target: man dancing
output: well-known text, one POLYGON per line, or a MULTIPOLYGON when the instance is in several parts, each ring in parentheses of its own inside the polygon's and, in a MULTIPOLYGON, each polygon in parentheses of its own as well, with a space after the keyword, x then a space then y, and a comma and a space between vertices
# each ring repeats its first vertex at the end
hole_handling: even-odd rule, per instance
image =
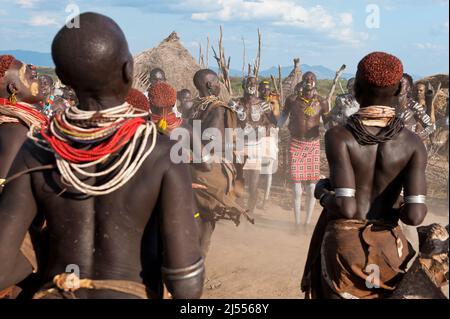
POLYGON ((359 105, 354 96, 354 86, 355 78, 350 78, 347 83, 347 87, 348 93, 338 95, 336 98, 335 104, 330 113, 330 119, 333 125, 346 125, 348 118, 359 110, 359 105))
POLYGON ((237 197, 241 195, 242 185, 237 179, 237 170, 233 162, 224 156, 226 148, 234 149, 233 138, 226 139, 226 128, 234 130, 237 126, 236 111, 219 99, 220 91, 220 82, 216 73, 208 69, 201 69, 194 76, 194 83, 200 96, 194 100, 192 117, 194 129, 197 121, 201 124, 201 132, 194 131, 194 134, 201 134, 201 140, 205 144, 216 141, 220 143, 222 152, 212 151, 202 153, 201 162, 211 164, 205 169, 201 169, 201 165, 192 165, 191 170, 193 181, 196 185, 204 186, 193 190, 201 219, 202 236, 201 243, 203 255, 206 256, 217 219, 229 219, 239 225, 241 216, 246 215, 246 211, 236 201, 237 197), (221 133, 219 137, 215 134, 221 133))
POLYGON ((233 103, 233 108, 237 109, 238 120, 238 124, 243 130, 245 140, 243 144, 245 148, 244 154, 245 162, 243 168, 247 173, 245 180, 248 187, 249 197, 247 207, 251 216, 256 206, 258 196, 258 186, 261 173, 262 163, 262 157, 264 152, 263 143, 266 141, 262 139, 270 134, 270 129, 276 125, 277 121, 272 111, 271 104, 258 98, 258 87, 257 78, 253 76, 249 76, 242 82, 242 87, 244 91, 243 97, 233 103))
POLYGON ((290 158, 290 166, 291 178, 294 184, 294 206, 295 220, 297 225, 301 223, 301 200, 303 191, 306 191, 306 199, 307 213, 306 224, 310 224, 315 204, 314 192, 316 181, 320 180, 320 137, 319 133, 320 117, 325 125, 328 122, 329 106, 326 100, 318 95, 316 88, 316 77, 314 73, 310 72, 306 72, 303 76, 302 80, 295 88, 295 94, 288 97, 286 101, 286 105, 280 118, 278 126, 281 127, 289 117, 289 129, 291 137, 290 158))
POLYGON ((408 73, 404 73, 401 80, 402 84, 402 88, 398 98, 397 115, 404 120, 406 128, 417 134, 424 142, 435 130, 435 126, 432 122, 430 116, 426 112, 426 108, 413 99, 413 82, 412 78, 408 73))
POLYGON ((266 102, 271 104, 272 113, 278 121, 280 114, 281 109, 280 102, 280 96, 271 90, 270 83, 268 80, 264 80, 259 83, 258 89, 259 97, 259 98, 266 102))
POLYGON ((311 293, 313 298, 386 298, 396 287, 405 271, 408 262, 414 254, 398 224, 398 219, 409 225, 419 225, 424 220, 427 210, 425 203, 426 187, 425 171, 427 155, 423 144, 417 135, 404 128, 403 120, 396 117, 395 108, 402 86, 403 65, 397 57, 382 52, 373 52, 363 58, 358 65, 355 86, 355 96, 361 107, 359 111, 349 118, 346 126, 337 126, 327 131, 325 138, 325 147, 330 170, 330 179, 318 183, 315 194, 324 208, 312 237, 301 287, 308 297, 311 293), (403 186, 405 190, 404 204, 399 207, 395 206, 403 186))
POLYGON ((43 272, 44 283, 34 298, 142 298, 162 296, 162 278, 174 298, 199 298, 202 293, 204 268, 193 205, 189 169, 188 165, 171 163, 169 154, 173 143, 165 136, 158 134, 154 124, 145 120, 149 113, 137 109, 125 102, 133 77, 133 61, 123 32, 112 19, 93 13, 83 13, 78 18, 83 28, 62 28, 57 34, 52 45, 52 54, 58 77, 66 84, 76 89, 80 106, 68 108, 64 113, 57 113, 52 119, 51 124, 30 132, 31 140, 24 145, 16 158, 11 173, 19 173, 5 188, 0 202, 0 290, 26 277, 32 270, 18 249, 31 222, 40 215, 46 219, 48 232, 52 240, 43 272), (172 200, 175 193, 179 200, 172 200), (33 167, 36 171, 26 172, 33 167))

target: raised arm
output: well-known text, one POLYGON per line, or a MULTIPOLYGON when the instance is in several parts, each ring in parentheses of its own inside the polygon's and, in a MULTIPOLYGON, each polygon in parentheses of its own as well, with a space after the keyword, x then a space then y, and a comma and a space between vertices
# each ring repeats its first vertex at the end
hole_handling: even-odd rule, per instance
MULTIPOLYGON (((0 290, 4 289, 21 281, 27 277, 32 271, 32 266, 19 250, 21 246, 29 227, 36 215, 37 209, 31 186, 31 178, 29 174, 26 174, 13 181, 9 184, 5 186, 3 193, 0 197, 0 290)), ((9 174, 10 175, 20 172, 27 169, 24 158, 24 146, 16 158, 9 174)))
POLYGON ((196 221, 189 168, 187 164, 170 164, 170 165, 164 176, 159 200, 160 202, 161 230, 163 249, 163 265, 162 272, 165 284, 175 299, 196 299, 201 297, 204 277, 204 266, 200 248, 199 231, 196 221))
POLYGON ((332 189, 336 192, 336 195, 325 190, 324 190, 321 202, 327 210, 331 214, 330 218, 344 218, 351 219, 355 217, 357 213, 357 208, 355 196, 349 196, 349 190, 354 190, 356 189, 354 172, 351 163, 350 158, 345 140, 345 133, 341 127, 337 127, 327 131, 325 135, 325 149, 330 171, 330 181, 332 189), (346 192, 348 194, 342 194, 346 192))
POLYGON ((291 108, 292 101, 291 97, 288 97, 286 100, 284 109, 283 110, 277 122, 277 127, 279 128, 283 127, 285 123, 289 117, 291 108))
POLYGON ((320 101, 320 105, 321 109, 320 112, 324 126, 326 126, 327 128, 328 123, 331 119, 330 112, 330 106, 327 100, 325 99, 321 99, 320 101))
POLYGON ((426 186, 426 177, 425 172, 427 161, 427 155, 425 147, 417 136, 412 136, 415 140, 413 143, 415 150, 404 172, 404 199, 405 203, 400 212, 400 217, 401 221, 408 225, 420 225, 423 221, 427 212, 427 208, 425 204, 426 186))
POLYGON ((418 135, 423 139, 425 138, 434 132, 436 128, 429 115, 426 113, 425 108, 420 105, 420 104, 416 103, 413 107, 414 117, 416 121, 420 123, 423 128, 423 129, 418 135))

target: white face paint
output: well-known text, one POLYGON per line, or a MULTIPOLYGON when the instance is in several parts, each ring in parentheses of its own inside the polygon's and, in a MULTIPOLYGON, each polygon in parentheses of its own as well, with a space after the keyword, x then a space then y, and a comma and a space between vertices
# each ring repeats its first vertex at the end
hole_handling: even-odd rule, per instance
POLYGON ((23 64, 21 68, 19 70, 19 78, 21 82, 22 82, 25 87, 29 88, 30 86, 30 85, 26 77, 27 65, 25 64, 23 64))
POLYGON ((256 95, 257 91, 257 87, 255 86, 253 87, 247 87, 247 93, 250 95, 256 95))
POLYGON ((39 86, 37 82, 33 82, 31 85, 30 89, 32 96, 37 96, 39 93, 39 86))
POLYGON ((305 88, 309 90, 313 89, 316 85, 315 81, 311 81, 313 82, 305 82, 304 87, 305 88))
POLYGON ((175 104, 172 108, 172 112, 176 114, 174 115, 178 118, 181 118, 182 116, 182 114, 178 111, 177 104, 176 102, 175 104))

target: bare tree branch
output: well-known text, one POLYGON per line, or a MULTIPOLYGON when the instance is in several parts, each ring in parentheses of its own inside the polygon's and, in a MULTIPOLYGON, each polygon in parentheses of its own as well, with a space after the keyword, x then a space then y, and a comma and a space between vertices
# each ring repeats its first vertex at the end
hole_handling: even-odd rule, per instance
POLYGON ((281 65, 278 65, 278 79, 279 83, 278 84, 280 95, 280 102, 281 104, 283 100, 284 102, 283 95, 283 87, 282 72, 281 65))
POLYGON ((329 93, 327 97, 328 104, 330 109, 332 104, 331 103, 332 97, 336 88, 337 83, 339 79, 346 67, 346 66, 344 63, 336 73, 332 86, 329 93))
POLYGON ((220 37, 218 42, 219 48, 219 53, 218 55, 216 51, 213 46, 212 49, 214 54, 214 58, 216 59, 221 76, 220 79, 221 79, 230 95, 232 95, 232 91, 231 82, 229 74, 229 69, 231 57, 228 57, 228 59, 226 59, 223 44, 223 30, 221 25, 220 27, 220 37))
POLYGON ((258 48, 256 57, 253 70, 253 73, 255 77, 258 77, 260 68, 261 54, 262 40, 262 36, 260 31, 258 28, 258 48))
POLYGON ((209 66, 209 55, 210 39, 208 35, 207 39, 206 54, 206 61, 205 68, 208 68, 209 66))
POLYGON ((272 83, 277 94, 279 94, 279 90, 278 86, 277 81, 273 75, 270 75, 272 83))
POLYGON ((246 48, 245 41, 244 37, 242 37, 243 47, 243 57, 242 74, 243 79, 245 76, 246 57, 246 48))

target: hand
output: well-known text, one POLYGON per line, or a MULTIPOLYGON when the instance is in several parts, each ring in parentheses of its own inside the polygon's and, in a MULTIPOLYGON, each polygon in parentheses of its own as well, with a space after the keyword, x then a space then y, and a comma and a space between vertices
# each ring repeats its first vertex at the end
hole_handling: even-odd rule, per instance
POLYGON ((316 185, 314 193, 314 197, 317 199, 320 199, 321 195, 326 191, 331 191, 332 187, 331 188, 330 180, 327 178, 319 180, 319 181, 316 185))

